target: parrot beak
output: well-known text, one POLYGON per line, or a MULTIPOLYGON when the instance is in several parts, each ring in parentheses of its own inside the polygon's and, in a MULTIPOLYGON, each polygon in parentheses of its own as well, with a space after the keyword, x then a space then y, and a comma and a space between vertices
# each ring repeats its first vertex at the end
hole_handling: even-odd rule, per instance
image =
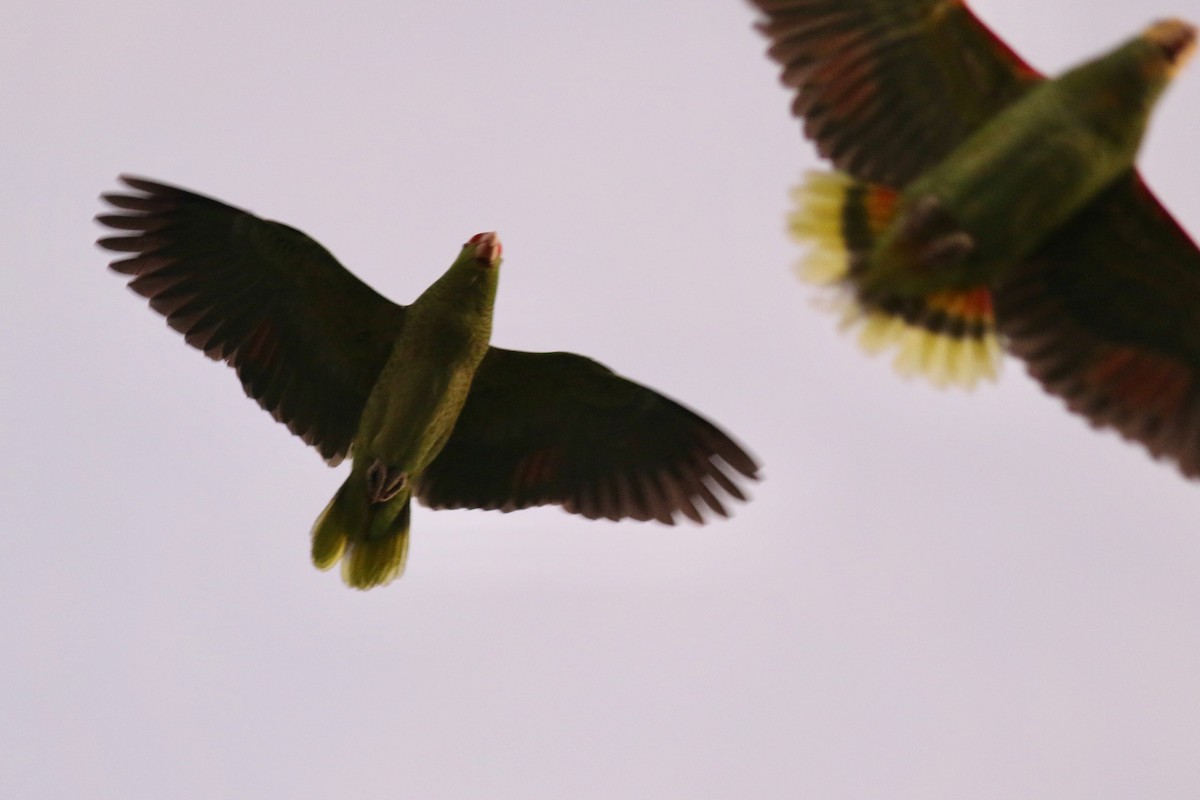
POLYGON ((468 241, 467 246, 475 246, 475 256, 476 260, 484 262, 492 268, 498 265, 502 256, 502 245, 495 231, 476 234, 468 241))
POLYGON ((1197 31, 1195 27, 1181 20, 1175 19, 1157 21, 1147 29, 1144 35, 1147 40, 1161 48, 1168 61, 1168 74, 1173 78, 1188 61, 1196 49, 1197 31))

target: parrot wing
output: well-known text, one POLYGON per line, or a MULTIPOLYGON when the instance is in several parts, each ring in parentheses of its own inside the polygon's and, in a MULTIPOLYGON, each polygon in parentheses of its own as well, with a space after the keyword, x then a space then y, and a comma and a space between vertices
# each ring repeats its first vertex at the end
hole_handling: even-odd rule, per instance
POLYGON ((443 449, 418 479, 417 494, 424 504, 433 508, 473 508, 509 511, 554 503, 588 518, 655 520, 671 525, 676 511, 702 524, 698 501, 720 516, 728 515, 717 494, 746 499, 733 479, 735 473, 756 480, 757 464, 739 445, 711 423, 655 391, 621 377, 588 358, 568 353, 530 353, 491 348, 481 363, 456 426, 443 449))
POLYGON ((1127 438, 1143 443, 1155 456, 1175 460, 1187 476, 1200 476, 1200 249, 1156 199, 1135 171, 1109 188, 1046 243, 1031 260, 995 289, 996 320, 1011 352, 1025 360, 1031 375, 1097 427, 1113 427, 1127 438))
POLYGON ((384 298, 345 269, 326 249, 300 231, 189 191, 140 178, 122 176, 122 181, 136 192, 106 194, 102 198, 123 213, 97 215, 98 222, 125 234, 99 239, 101 247, 131 256, 111 262, 112 270, 131 277, 128 284, 193 345, 214 360, 224 360, 235 369, 248 395, 333 464, 348 454, 365 402, 402 326, 405 309, 384 298))
POLYGON ((750 0, 766 16, 758 27, 772 42, 768 54, 783 67, 782 82, 796 90, 792 113, 804 119, 804 133, 814 141, 821 155, 858 180, 900 188, 937 163, 982 124, 1040 80, 1041 76, 1002 42, 959 0, 750 0))

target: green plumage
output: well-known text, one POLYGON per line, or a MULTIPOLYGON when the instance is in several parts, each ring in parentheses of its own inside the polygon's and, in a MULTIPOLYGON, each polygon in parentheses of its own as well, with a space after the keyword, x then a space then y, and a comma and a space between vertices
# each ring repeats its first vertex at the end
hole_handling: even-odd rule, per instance
POLYGON ((99 222, 124 234, 99 240, 102 247, 131 255, 111 263, 190 344, 235 368, 248 395, 333 463, 352 456, 351 473, 318 518, 312 530, 313 563, 324 570, 341 561, 344 581, 360 590, 389 582, 403 571, 414 497, 432 508, 517 509, 552 503, 589 518, 656 520, 673 525, 677 513, 703 523, 703 509, 724 517, 723 495, 744 500, 737 477, 756 478, 758 465, 731 437, 689 409, 586 358, 568 353, 519 353, 489 346, 501 248, 494 234, 479 234, 466 244, 448 271, 407 307, 390 302, 357 279, 320 245, 299 231, 185 190, 143 179, 125 177, 134 192, 104 195, 121 213, 99 215, 99 222))
POLYGON ((344 581, 356 588, 366 588, 392 580, 401 569, 406 552, 413 485, 446 443, 464 405, 476 370, 488 348, 500 260, 495 234, 481 234, 468 243, 450 269, 408 307, 406 322, 366 401, 352 446, 354 465, 350 476, 313 528, 313 559, 318 568, 326 569, 342 557, 344 581), (388 476, 400 482, 394 493, 373 485, 388 476))
POLYGON ((863 281, 864 288, 917 296, 933 291, 990 285, 1032 252, 1112 181, 1132 168, 1153 104, 1167 84, 1167 59, 1145 36, 1139 36, 1109 54, 1071 70, 1056 80, 1040 82, 983 124, 948 155, 905 186, 895 220, 874 251, 863 281), (948 237, 961 236, 963 252, 954 249, 948 237))

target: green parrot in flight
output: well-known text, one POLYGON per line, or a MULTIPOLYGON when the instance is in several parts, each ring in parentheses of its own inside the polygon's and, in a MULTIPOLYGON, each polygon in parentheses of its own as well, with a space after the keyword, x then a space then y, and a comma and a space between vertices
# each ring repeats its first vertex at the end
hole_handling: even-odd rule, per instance
POLYGON ((403 572, 413 497, 432 508, 520 509, 552 503, 588 518, 653 520, 672 525, 677 513, 703 524, 703 509, 727 517, 721 494, 745 501, 737 476, 757 478, 757 462, 728 435, 689 409, 582 356, 564 352, 528 353, 488 346, 502 249, 495 232, 472 236, 447 271, 407 307, 389 301, 350 273, 322 246, 302 232, 183 189, 140 178, 121 177, 132 191, 101 196, 120 212, 97 215, 98 222, 122 234, 99 239, 101 247, 127 255, 111 264, 191 345, 234 368, 247 394, 334 465, 351 455, 352 471, 312 528, 312 558, 324 570, 341 561, 344 581, 359 590, 385 584, 403 572))
POLYGON ((1151 193, 1135 168, 1135 158, 1154 104, 1196 47, 1196 28, 1179 20, 1161 20, 1107 53, 1049 80, 1040 75, 986 28, 962 0, 750 0, 764 15, 758 26, 771 42, 768 54, 782 66, 782 83, 795 90, 792 110, 836 173, 814 173, 795 191, 797 207, 788 220, 793 235, 811 246, 799 270, 810 281, 839 287, 845 326, 857 327, 867 350, 896 347, 899 371, 966 386, 995 375, 1002 347, 1025 361, 1031 376, 1097 427, 1111 427, 1193 477, 1200 476, 1200 249, 1151 193))

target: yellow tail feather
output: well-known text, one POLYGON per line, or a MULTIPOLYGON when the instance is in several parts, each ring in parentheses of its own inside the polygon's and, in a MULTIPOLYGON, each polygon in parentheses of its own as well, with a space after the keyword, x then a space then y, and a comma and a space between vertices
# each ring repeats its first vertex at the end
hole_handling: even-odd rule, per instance
POLYGON ((849 274, 849 252, 842 234, 841 213, 844 207, 847 192, 854 182, 849 176, 839 173, 810 171, 806 173, 804 181, 793 188, 791 195, 796 208, 788 217, 788 231, 795 240, 810 245, 808 255, 796 263, 796 272, 803 281, 820 285, 831 285, 847 279, 849 274))
POLYGON ((317 569, 328 570, 341 560, 343 581, 350 587, 364 590, 389 583, 403 573, 408 547, 411 501, 407 496, 377 505, 368 504, 364 490, 352 485, 353 474, 342 486, 315 522, 312 531, 312 560, 317 569))
POLYGON ((342 560, 342 578, 349 587, 363 590, 387 584, 401 575, 405 564, 409 539, 408 531, 406 528, 402 533, 382 539, 356 542, 351 544, 342 560))
POLYGON ((340 502, 347 488, 348 480, 334 496, 316 520, 312 529, 312 559, 315 566, 322 571, 329 569, 342 558, 347 543, 344 501, 340 502))
POLYGON ((796 206, 788 218, 788 233, 809 247, 808 254, 797 263, 797 273, 802 280, 822 286, 840 288, 843 294, 834 307, 841 309, 843 330, 859 328, 858 342, 869 354, 896 347, 895 368, 905 378, 919 374, 940 387, 952 385, 972 389, 981 379, 996 379, 1003 356, 995 332, 990 293, 984 288, 939 292, 922 297, 866 303, 858 290, 851 262, 868 258, 876 239, 888 228, 896 207, 898 194, 890 188, 861 183, 843 173, 809 172, 792 193, 796 206))

